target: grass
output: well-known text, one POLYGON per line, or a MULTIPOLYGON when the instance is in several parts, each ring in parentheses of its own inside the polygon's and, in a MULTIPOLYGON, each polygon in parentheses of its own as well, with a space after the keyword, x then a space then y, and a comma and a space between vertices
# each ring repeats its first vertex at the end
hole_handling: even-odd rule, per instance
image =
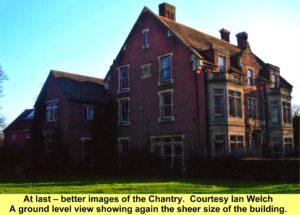
POLYGON ((0 180, 0 193, 5 194, 40 193, 50 194, 73 193, 79 194, 82 193, 98 193, 111 194, 134 193, 144 194, 155 193, 162 193, 166 194, 177 193, 193 193, 206 194, 217 193, 228 194, 234 193, 238 194, 249 193, 259 194, 284 193, 300 193, 300 184, 296 183, 265 182, 249 181, 227 181, 207 180, 185 179, 178 178, 158 179, 134 178, 93 178, 89 179, 77 178, 61 178, 59 179, 5 179, 0 180))

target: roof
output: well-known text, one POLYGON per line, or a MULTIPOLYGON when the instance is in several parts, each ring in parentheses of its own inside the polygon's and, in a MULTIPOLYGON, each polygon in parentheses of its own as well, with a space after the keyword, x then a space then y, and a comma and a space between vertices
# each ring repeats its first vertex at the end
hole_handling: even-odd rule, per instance
POLYGON ((193 48, 199 49, 204 51, 205 50, 210 49, 212 44, 214 44, 225 48, 229 50, 231 55, 233 55, 238 54, 241 50, 240 48, 230 43, 202 32, 174 21, 167 18, 161 16, 157 16, 161 22, 162 22, 171 30, 182 40, 187 44, 188 44, 193 48))
POLYGON ((34 109, 25 109, 17 118, 4 129, 4 131, 13 130, 29 129, 31 126, 33 122, 34 118, 34 109))
POLYGON ((61 71, 51 70, 52 75, 53 74, 57 81, 57 83, 68 100, 84 102, 89 103, 98 103, 102 102, 105 94, 103 82, 103 80, 98 78, 81 75, 64 72, 61 71))

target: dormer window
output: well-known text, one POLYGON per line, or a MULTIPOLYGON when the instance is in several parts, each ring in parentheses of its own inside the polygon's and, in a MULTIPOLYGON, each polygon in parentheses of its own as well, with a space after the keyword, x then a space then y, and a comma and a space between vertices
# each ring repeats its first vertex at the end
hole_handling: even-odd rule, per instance
POLYGON ((226 57, 222 56, 218 56, 218 62, 219 72, 225 72, 226 70, 226 57))
POLYGON ((145 28, 142 32, 144 37, 143 40, 143 49, 149 48, 149 29, 147 28, 146 30, 145 28))

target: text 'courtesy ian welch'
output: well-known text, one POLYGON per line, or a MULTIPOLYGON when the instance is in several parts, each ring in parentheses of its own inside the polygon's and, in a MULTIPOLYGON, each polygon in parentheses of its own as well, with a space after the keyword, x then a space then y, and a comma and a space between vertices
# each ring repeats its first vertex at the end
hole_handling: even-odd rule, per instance
POLYGON ((246 214, 296 214, 299 209, 300 196, 296 194, 291 194, 287 195, 283 194, 268 195, 250 194, 215 194, 211 195, 207 194, 114 194, 60 194, 55 194, 51 195, 41 194, 9 194, 5 195, 0 195, 0 215, 13 214, 91 214, 246 214))

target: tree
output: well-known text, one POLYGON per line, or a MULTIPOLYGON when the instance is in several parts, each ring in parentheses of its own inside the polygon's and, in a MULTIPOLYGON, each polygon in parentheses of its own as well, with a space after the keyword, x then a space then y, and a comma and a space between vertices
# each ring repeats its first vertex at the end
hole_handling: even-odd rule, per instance
MULTIPOLYGON (((3 89, 2 85, 3 81, 7 80, 7 76, 6 75, 2 69, 0 65, 0 97, 3 96, 2 91, 3 93, 3 89)), ((5 124, 5 119, 3 115, 1 113, 0 116, 0 129, 4 128, 5 124)), ((0 108, 1 110, 1 106, 0 108)))

